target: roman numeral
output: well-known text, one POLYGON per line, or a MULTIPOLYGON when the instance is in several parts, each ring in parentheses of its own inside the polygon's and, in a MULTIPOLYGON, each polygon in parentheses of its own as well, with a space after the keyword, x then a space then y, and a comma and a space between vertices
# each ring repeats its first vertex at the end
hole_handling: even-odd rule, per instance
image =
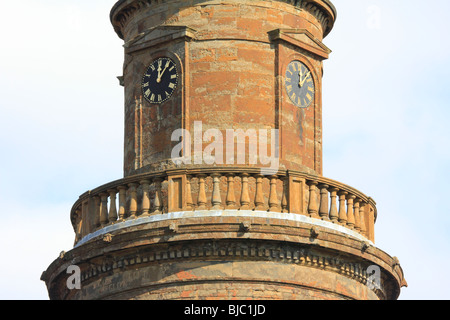
POLYGON ((173 75, 171 75, 171 79, 176 79, 177 77, 177 75, 175 74, 173 75))
POLYGON ((158 101, 160 102, 162 99, 161 95, 158 95, 158 101))
POLYGON ((312 100, 312 96, 308 93, 306 96, 308 100, 312 100))
POLYGON ((146 98, 147 97, 149 96, 151 92, 150 89, 147 89, 144 94, 145 94, 146 98))
POLYGON ((171 89, 173 89, 175 86, 175 84, 173 83, 169 83, 168 87, 171 89))
POLYGON ((176 66, 172 66, 169 70, 170 71, 172 71, 175 67, 176 66))
POLYGON ((154 101, 155 97, 155 96, 153 93, 150 98, 151 101, 154 101))

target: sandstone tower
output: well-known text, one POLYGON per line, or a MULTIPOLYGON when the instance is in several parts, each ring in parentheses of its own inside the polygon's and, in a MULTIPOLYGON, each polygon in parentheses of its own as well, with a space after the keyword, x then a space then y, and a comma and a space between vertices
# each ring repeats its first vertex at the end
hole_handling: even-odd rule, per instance
POLYGON ((119 0, 111 10, 111 21, 118 36, 124 40, 123 76, 119 77, 125 91, 124 177, 82 194, 73 206, 70 215, 75 234, 74 248, 54 261, 42 275, 52 299, 388 299, 397 299, 406 282, 398 260, 374 246, 374 228, 377 217, 376 201, 352 187, 322 176, 322 63, 331 52, 321 41, 332 30, 337 11, 329 0, 192 0, 119 0), (269 168, 268 161, 252 144, 253 138, 260 141, 264 130, 268 131, 266 142, 277 164, 269 168), (67 286, 70 265, 80 269, 80 289, 72 289, 67 286), (204 158, 206 151, 212 149, 215 159, 204 158), (175 161, 173 152, 177 147, 181 158, 175 161), (220 139, 227 148, 220 149, 220 139))

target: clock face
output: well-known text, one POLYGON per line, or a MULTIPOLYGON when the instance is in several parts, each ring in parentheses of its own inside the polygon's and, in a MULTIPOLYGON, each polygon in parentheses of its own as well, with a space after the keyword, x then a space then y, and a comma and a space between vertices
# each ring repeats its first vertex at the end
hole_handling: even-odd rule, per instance
POLYGON ((301 62, 296 60, 291 62, 288 66, 286 70, 285 81, 285 85, 287 93, 289 97, 293 104, 297 106, 302 108, 306 108, 310 106, 314 99, 315 92, 315 88, 313 79, 310 70, 301 62))
POLYGON ((169 99, 172 95, 178 82, 178 77, 177 68, 175 62, 169 58, 163 57, 153 61, 147 69, 143 77, 142 84, 142 91, 145 98, 148 102, 159 104, 169 99))

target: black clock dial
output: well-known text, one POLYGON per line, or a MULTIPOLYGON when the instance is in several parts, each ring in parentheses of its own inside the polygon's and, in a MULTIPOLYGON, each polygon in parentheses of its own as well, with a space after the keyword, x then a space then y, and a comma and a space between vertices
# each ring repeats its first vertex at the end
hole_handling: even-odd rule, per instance
POLYGON ((310 106, 314 99, 315 92, 315 88, 314 81, 312 77, 311 72, 302 62, 298 61, 292 61, 288 66, 286 70, 285 83, 286 91, 289 97, 293 104, 297 106, 302 108, 306 108, 310 106))
POLYGON ((175 62, 169 58, 164 57, 154 60, 147 69, 143 77, 142 84, 142 91, 145 99, 151 103, 162 103, 171 97, 178 83, 178 77, 177 68, 175 62))

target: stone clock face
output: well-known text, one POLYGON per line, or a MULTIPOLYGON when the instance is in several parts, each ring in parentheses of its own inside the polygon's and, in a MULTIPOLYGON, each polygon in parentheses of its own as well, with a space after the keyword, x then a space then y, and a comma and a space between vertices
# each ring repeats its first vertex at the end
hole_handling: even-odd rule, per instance
POLYGON ((310 71, 306 65, 299 61, 296 60, 291 62, 288 66, 286 70, 285 79, 285 83, 286 91, 292 103, 297 106, 301 108, 306 108, 310 106, 314 99, 315 92, 315 88, 313 79, 310 71))
POLYGON ((145 98, 148 102, 158 104, 168 100, 172 95, 178 83, 178 74, 175 62, 169 58, 163 57, 153 61, 147 69, 143 77, 142 84, 142 91, 145 98))

